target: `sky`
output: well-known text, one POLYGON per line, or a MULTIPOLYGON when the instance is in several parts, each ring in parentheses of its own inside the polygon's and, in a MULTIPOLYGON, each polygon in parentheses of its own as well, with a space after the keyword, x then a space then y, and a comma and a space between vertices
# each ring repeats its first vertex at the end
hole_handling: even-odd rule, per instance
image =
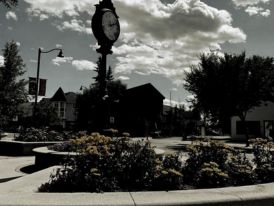
MULTIPOLYGON (((108 65, 112 67, 116 79, 120 79, 129 88, 151 82, 166 98, 165 103, 170 103, 170 96, 173 104, 184 103, 193 96, 183 88, 185 75, 191 66, 199 64, 199 55, 211 51, 233 53, 237 54, 244 51, 249 55, 274 56, 274 25, 274 0, 112 0, 119 18, 121 29, 120 37, 112 48, 113 54, 108 56, 108 65)), ((26 65, 25 78, 36 76, 38 52, 39 47, 46 51, 55 48, 62 48, 65 58, 57 58, 58 51, 41 55, 40 78, 47 79, 47 97, 51 97, 60 86, 66 92, 80 92, 81 85, 87 87, 94 81, 93 77, 97 74, 93 71, 99 56, 96 50, 98 46, 90 28, 92 16, 95 10, 94 6, 100 0, 19 0, 19 6, 10 10, 0 5, 0 48, 4 48, 5 43, 14 40, 19 47, 20 53, 26 65)), ((3 57, 0 51, 0 64, 3 64, 3 57)))

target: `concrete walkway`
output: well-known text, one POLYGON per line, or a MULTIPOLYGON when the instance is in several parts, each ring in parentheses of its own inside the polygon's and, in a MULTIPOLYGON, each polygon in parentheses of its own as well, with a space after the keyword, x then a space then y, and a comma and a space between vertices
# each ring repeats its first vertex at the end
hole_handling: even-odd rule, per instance
POLYGON ((0 183, 4 182, 26 175, 26 174, 20 171, 20 167, 21 169, 22 167, 34 164, 34 162, 35 158, 33 156, 23 157, 16 157, 0 156, 0 183))

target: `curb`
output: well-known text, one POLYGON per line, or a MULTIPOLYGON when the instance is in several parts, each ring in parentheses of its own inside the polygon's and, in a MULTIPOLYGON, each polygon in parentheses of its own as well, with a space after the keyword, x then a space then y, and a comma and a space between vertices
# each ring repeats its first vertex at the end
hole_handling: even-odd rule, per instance
POLYGON ((127 192, 105 193, 37 193, 37 189, 41 184, 47 182, 51 171, 59 167, 52 167, 5 183, 0 183, 0 206, 4 205, 15 206, 23 206, 27 205, 31 206, 35 205, 52 206, 62 205, 75 206, 93 206, 97 205, 106 206, 145 205, 152 206, 160 205, 187 206, 267 206, 274 206, 274 183, 237 187, 232 187, 212 189, 188 190, 175 191, 143 192, 127 192))

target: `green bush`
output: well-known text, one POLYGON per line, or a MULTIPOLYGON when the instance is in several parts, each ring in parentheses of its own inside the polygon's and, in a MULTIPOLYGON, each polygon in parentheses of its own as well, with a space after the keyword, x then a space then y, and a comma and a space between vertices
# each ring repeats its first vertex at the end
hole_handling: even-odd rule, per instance
POLYGON ((272 151, 273 153, 274 146, 273 142, 270 142, 264 139, 260 138, 256 139, 251 142, 253 147, 254 160, 253 160, 256 166, 255 171, 257 175, 258 179, 261 183, 273 182, 274 180, 274 157, 272 151))
POLYGON ((271 153, 272 144, 257 139, 254 143, 254 162, 251 162, 242 151, 231 148, 224 144, 212 141, 208 142, 194 142, 188 149, 188 158, 183 164, 181 156, 177 154, 159 157, 155 153, 149 141, 141 141, 135 142, 127 138, 110 138, 96 133, 89 136, 84 136, 63 144, 69 144, 70 151, 74 151, 79 154, 64 164, 62 168, 52 175, 50 181, 44 184, 40 187, 39 191, 44 192, 85 192, 130 191, 155 190, 171 190, 191 188, 204 188, 245 185, 257 183, 274 181, 274 167, 273 156, 271 153))
POLYGON ((228 156, 231 150, 231 148, 224 144, 213 141, 205 142, 196 141, 188 147, 188 153, 189 157, 186 162, 186 164, 183 170, 184 178, 186 183, 190 185, 199 185, 196 179, 195 179, 198 175, 197 173, 199 172, 205 163, 215 162, 222 171, 226 166, 226 162, 228 158, 228 156))
POLYGON ((203 163, 203 164, 200 169, 196 174, 195 180, 196 178, 196 183, 195 183, 198 188, 203 188, 222 187, 228 185, 228 181, 229 177, 226 171, 222 171, 217 163, 213 162, 208 162, 210 163, 203 163))
POLYGON ((218 143, 213 141, 207 142, 195 142, 189 146, 189 158, 187 159, 185 167, 183 167, 184 181, 186 184, 198 187, 206 188, 211 187, 219 187, 229 185, 243 185, 254 184, 257 180, 257 176, 255 172, 252 164, 247 158, 245 154, 241 151, 232 148, 222 143, 218 143))
POLYGON ((18 141, 32 142, 51 141, 62 141, 75 138, 79 136, 79 134, 75 134, 70 132, 58 132, 53 130, 47 129, 49 128, 39 129, 35 128, 31 127, 32 128, 28 128, 22 131, 19 132, 21 133, 17 136, 15 136, 15 140, 18 141))
POLYGON ((232 150, 232 153, 227 163, 226 169, 230 178, 229 180, 231 185, 239 186, 240 185, 248 185, 253 184, 257 181, 257 177, 255 171, 254 173, 253 164, 247 159, 246 154, 241 151, 237 150, 232 150))
POLYGON ((52 176, 49 182, 42 185, 39 190, 43 192, 84 192, 129 191, 151 190, 157 188, 158 185, 167 185, 168 188, 177 189, 182 185, 181 173, 176 170, 177 166, 172 168, 172 164, 164 164, 156 154, 148 141, 143 141, 133 142, 126 138, 118 138, 112 139, 98 134, 87 137, 84 137, 74 140, 74 144, 78 145, 77 151, 79 154, 68 162, 52 176), (170 175, 166 176, 165 170, 170 175))

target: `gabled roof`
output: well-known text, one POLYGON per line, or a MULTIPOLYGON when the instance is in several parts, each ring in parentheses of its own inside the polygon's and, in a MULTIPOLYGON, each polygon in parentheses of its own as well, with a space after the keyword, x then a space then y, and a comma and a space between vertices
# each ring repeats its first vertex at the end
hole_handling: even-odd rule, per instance
POLYGON ((165 99, 165 98, 151 83, 147 83, 147 84, 142 85, 128 89, 126 91, 127 94, 132 94, 130 93, 137 94, 146 94, 155 93, 155 94, 163 99, 165 99))
POLYGON ((66 102, 66 98, 64 93, 61 87, 59 87, 59 88, 50 100, 51 101, 55 101, 66 102))

